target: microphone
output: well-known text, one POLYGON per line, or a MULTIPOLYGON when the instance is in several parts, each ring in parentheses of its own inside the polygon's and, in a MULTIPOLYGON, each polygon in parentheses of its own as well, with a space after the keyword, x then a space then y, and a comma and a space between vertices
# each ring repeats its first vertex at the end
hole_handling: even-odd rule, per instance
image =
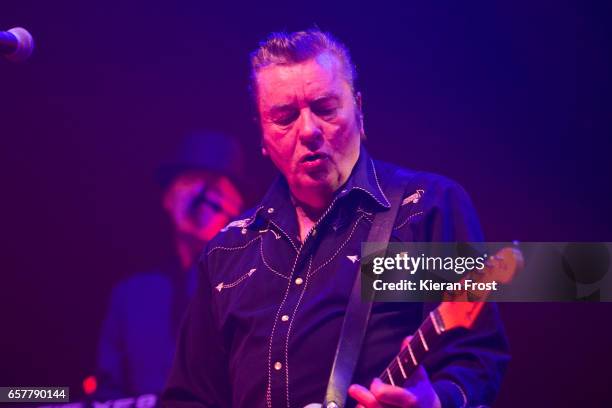
POLYGON ((16 27, 6 31, 0 31, 0 54, 10 61, 15 62, 21 62, 27 59, 32 53, 34 46, 34 42, 30 33, 22 27, 16 27))

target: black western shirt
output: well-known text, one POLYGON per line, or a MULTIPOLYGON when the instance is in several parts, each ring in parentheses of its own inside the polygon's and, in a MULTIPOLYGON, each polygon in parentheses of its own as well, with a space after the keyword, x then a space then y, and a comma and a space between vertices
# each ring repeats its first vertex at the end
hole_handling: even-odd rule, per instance
MULTIPOLYGON (((207 246, 200 260, 200 283, 183 324, 173 369, 162 399, 164 406, 245 407, 300 407, 323 400, 346 307, 359 266, 361 243, 366 240, 374 213, 386 210, 390 205, 381 186, 395 172, 396 166, 372 160, 363 147, 348 182, 338 190, 332 203, 304 241, 300 242, 296 216, 285 180, 279 176, 258 207, 227 226, 207 246)), ((507 346, 495 305, 488 304, 473 330, 457 330, 447 333, 442 347, 429 353, 423 363, 444 406, 473 406, 491 404, 498 390, 508 357, 507 346)), ((409 175, 401 208, 392 233, 392 241, 482 241, 481 229, 469 198, 459 185, 441 176, 406 170, 409 175)), ((423 314, 423 303, 375 303, 353 381, 366 386, 383 371, 399 351, 403 339, 419 327, 423 314)))

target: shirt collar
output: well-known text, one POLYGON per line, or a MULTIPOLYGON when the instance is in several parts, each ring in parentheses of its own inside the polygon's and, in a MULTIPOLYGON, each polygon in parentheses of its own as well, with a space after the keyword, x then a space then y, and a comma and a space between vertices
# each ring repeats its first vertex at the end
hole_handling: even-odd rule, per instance
MULTIPOLYGON (((251 219, 250 225, 256 220, 264 220, 273 224, 284 232, 296 248, 299 246, 299 231, 294 207, 291 199, 289 187, 284 177, 279 174, 274 181, 262 200, 260 205, 251 219)), ((253 225, 264 226, 256 221, 253 225)))
MULTIPOLYGON (((348 195, 358 195, 368 197, 376 208, 381 209, 390 208, 390 204, 381 187, 374 161, 370 156, 362 144, 359 157, 347 181, 336 193, 334 202, 348 195)), ((297 236, 298 232, 295 210, 292 204, 288 184, 283 176, 279 175, 268 190, 252 218, 253 221, 260 216, 268 219, 284 231, 293 239, 297 236)))
POLYGON ((374 160, 370 156, 364 146, 362 145, 360 150, 360 154, 357 162, 348 180, 337 194, 340 196, 351 194, 366 194, 372 199, 378 207, 385 208, 390 208, 391 206, 381 187, 374 160))

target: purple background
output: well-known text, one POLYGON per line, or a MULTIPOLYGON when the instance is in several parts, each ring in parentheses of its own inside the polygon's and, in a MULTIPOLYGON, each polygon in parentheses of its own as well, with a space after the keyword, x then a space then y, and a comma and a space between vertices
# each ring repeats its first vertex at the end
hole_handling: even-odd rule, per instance
MULTIPOLYGON (((153 169, 183 134, 197 128, 211 128, 239 136, 249 154, 249 205, 262 195, 275 172, 258 153, 258 131, 250 119, 252 112, 247 92, 248 54, 269 31, 303 29, 315 23, 346 41, 358 66, 370 152, 376 157, 410 167, 444 174, 458 180, 472 196, 489 240, 560 241, 612 241, 610 182, 610 95, 609 6, 585 6, 583 2, 531 1, 436 2, 431 5, 392 6, 380 1, 374 7, 348 3, 286 2, 266 7, 254 3, 219 9, 197 2, 104 1, 18 1, 5 3, 0 14, 0 30, 22 25, 32 32, 38 45, 34 57, 23 66, 0 60, 0 149, 2 281, 0 288, 0 385, 70 385, 74 397, 82 379, 93 373, 96 338, 112 285, 125 275, 154 266, 170 254, 169 226, 159 205, 159 190, 152 180, 153 169)), ((611 403, 608 369, 611 362, 610 304, 503 304, 502 309, 514 355, 497 406, 601 406, 611 403)))

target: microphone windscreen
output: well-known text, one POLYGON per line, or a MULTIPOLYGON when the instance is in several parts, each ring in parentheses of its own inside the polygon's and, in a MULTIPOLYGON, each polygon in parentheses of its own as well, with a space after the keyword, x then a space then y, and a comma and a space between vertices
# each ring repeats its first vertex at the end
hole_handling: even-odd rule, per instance
POLYGON ((15 27, 7 31, 14 35, 17 39, 17 48, 13 53, 6 55, 7 59, 13 62, 21 62, 28 58, 32 53, 34 46, 34 42, 33 38, 29 32, 23 28, 19 27, 15 27))

